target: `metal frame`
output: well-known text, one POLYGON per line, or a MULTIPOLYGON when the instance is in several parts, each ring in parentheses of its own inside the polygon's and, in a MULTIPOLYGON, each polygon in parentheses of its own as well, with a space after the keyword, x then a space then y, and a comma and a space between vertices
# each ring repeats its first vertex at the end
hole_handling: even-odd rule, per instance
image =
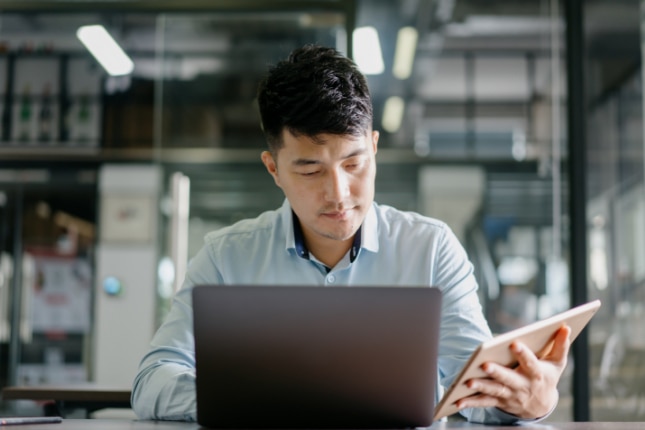
MULTIPOLYGON (((584 19, 583 0, 564 0, 566 27, 567 84, 569 96, 567 107, 568 131, 569 209, 571 250, 570 255, 570 289, 571 305, 577 305, 587 301, 587 229, 586 208, 587 204, 586 187, 587 182, 586 161, 586 115, 584 59, 585 51, 584 19)), ((573 421, 590 421, 590 373, 589 344, 587 332, 583 331, 572 345, 572 351, 575 363, 573 371, 572 391, 573 399, 573 421)))

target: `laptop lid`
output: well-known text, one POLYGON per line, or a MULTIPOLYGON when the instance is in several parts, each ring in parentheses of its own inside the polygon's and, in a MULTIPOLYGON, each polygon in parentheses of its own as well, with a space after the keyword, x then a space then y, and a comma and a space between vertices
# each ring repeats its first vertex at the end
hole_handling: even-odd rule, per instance
POLYGON ((196 365, 197 420, 201 426, 215 428, 396 428, 430 426, 433 414, 441 304, 441 294, 437 288, 419 287, 318 287, 270 286, 197 286, 193 290, 194 326, 196 365))

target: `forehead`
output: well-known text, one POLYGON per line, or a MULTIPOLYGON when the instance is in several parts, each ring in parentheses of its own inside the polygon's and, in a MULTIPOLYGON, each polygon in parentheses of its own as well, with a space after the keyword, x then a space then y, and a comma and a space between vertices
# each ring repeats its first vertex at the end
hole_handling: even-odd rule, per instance
POLYGON ((324 133, 314 136, 300 135, 296 135, 285 129, 282 136, 283 142, 283 146, 280 152, 292 152, 317 153, 354 151, 368 146, 368 139, 369 133, 359 136, 330 134, 324 133))

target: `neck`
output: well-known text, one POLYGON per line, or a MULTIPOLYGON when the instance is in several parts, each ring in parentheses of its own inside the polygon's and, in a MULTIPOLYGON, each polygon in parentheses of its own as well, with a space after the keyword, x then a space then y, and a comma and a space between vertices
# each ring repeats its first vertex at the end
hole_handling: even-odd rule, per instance
POLYGON ((353 242, 353 237, 342 241, 331 239, 315 240, 317 241, 308 240, 306 232, 305 235, 305 242, 310 253, 312 254, 320 261, 328 267, 333 268, 345 255, 352 246, 353 242))

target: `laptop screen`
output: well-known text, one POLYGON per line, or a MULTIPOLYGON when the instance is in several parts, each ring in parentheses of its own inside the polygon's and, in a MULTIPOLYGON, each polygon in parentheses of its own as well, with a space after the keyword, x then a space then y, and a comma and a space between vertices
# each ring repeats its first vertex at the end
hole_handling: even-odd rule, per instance
POLYGON ((197 415, 199 425, 214 428, 392 428, 430 426, 432 420, 437 369, 437 355, 442 296, 437 288, 416 287, 198 286, 193 289, 194 325, 196 361, 197 415))

